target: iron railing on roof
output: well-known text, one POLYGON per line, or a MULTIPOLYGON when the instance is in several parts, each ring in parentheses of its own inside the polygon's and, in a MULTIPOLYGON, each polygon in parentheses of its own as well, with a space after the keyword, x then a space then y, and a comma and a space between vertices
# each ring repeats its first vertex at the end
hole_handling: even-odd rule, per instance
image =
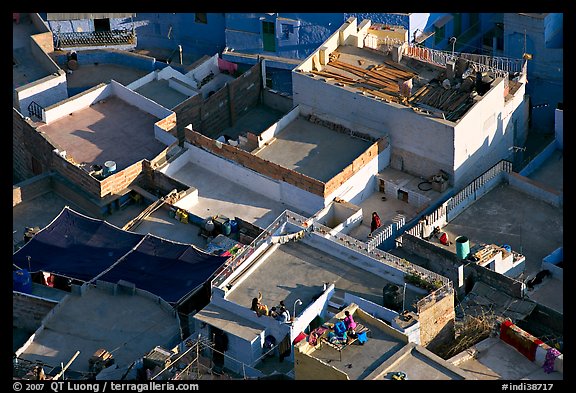
POLYGON ((40 120, 42 120, 43 116, 44 108, 40 105, 34 101, 31 101, 27 108, 29 115, 30 118, 35 117, 39 119, 40 120))
POLYGON ((443 276, 384 251, 378 249, 370 250, 368 244, 342 233, 332 234, 331 229, 317 222, 312 218, 307 218, 291 211, 285 210, 282 214, 271 223, 252 243, 239 253, 231 260, 228 261, 226 265, 214 278, 211 282, 212 287, 219 286, 259 247, 270 238, 277 228, 283 224, 289 222, 307 228, 312 231, 320 233, 328 239, 358 252, 372 259, 401 271, 408 275, 418 275, 430 283, 440 283, 440 287, 420 300, 421 306, 427 303, 430 303, 432 298, 437 299, 441 298, 452 290, 452 283, 448 278, 443 276))
POLYGON ((404 53, 405 56, 418 59, 438 66, 445 67, 448 61, 456 62, 460 57, 469 61, 469 65, 474 71, 487 72, 492 72, 499 77, 508 78, 509 73, 519 72, 523 72, 523 63, 522 59, 517 59, 502 57, 498 57, 466 53, 450 52, 421 47, 415 44, 410 44, 406 49, 404 53))
POLYGON ((129 29, 116 29, 118 30, 83 32, 58 32, 54 34, 54 45, 56 48, 77 47, 111 45, 127 45, 135 43, 135 33, 129 29))
POLYGON ((405 231, 409 234, 421 238, 424 236, 424 225, 432 225, 446 216, 461 203, 466 200, 471 195, 475 195, 478 190, 491 180, 503 173, 512 173, 512 162, 505 160, 501 160, 476 178, 460 191, 450 198, 433 212, 421 218, 416 225, 405 231))

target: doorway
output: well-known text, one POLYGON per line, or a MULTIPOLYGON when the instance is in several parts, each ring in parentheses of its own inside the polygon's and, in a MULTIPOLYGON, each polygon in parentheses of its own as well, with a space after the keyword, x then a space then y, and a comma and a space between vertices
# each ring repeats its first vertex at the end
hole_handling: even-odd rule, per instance
POLYGON ((276 51, 275 32, 275 26, 274 22, 268 22, 262 21, 263 44, 263 51, 274 52, 276 51))

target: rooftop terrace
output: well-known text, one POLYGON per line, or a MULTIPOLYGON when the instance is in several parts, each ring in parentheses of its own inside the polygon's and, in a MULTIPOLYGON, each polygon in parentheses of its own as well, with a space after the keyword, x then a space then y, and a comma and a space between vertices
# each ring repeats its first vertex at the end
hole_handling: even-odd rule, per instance
MULTIPOLYGON (((535 274, 540 270, 542 259, 563 245, 563 209, 552 206, 513 188, 505 183, 498 186, 471 205, 443 228, 452 240, 459 236, 465 236, 470 240, 470 249, 476 244, 494 244, 498 245, 507 244, 511 246, 512 250, 520 253, 526 257, 526 275, 535 274)), ((449 246, 445 246, 438 243, 439 247, 447 248, 456 253, 455 242, 449 246)))
POLYGON ((221 215, 231 218, 237 216, 261 228, 265 228, 277 218, 284 210, 288 209, 299 213, 300 210, 280 202, 275 201, 229 180, 194 163, 188 162, 180 169, 170 176, 180 182, 198 190, 198 201, 193 204, 180 206, 190 212, 203 218, 217 215, 221 215))
POLYGON ((31 21, 28 13, 20 13, 19 22, 14 22, 12 26, 13 50, 13 87, 14 89, 38 80, 51 74, 52 73, 42 66, 42 63, 36 60, 31 50, 31 36, 40 33, 40 32, 31 21))
POLYGON ((166 147, 154 137, 154 126, 158 118, 142 110, 115 96, 109 97, 83 109, 74 112, 67 116, 48 124, 39 125, 38 130, 42 132, 62 151, 66 151, 67 157, 73 159, 77 164, 85 163, 88 168, 92 164, 102 165, 107 161, 116 161, 116 169, 119 171, 143 159, 152 160, 166 147))
POLYGON ((72 358, 76 351, 81 351, 70 369, 79 372, 89 372, 89 358, 101 347, 112 352, 116 363, 120 367, 127 366, 158 345, 170 347, 179 341, 179 324, 173 313, 161 307, 155 299, 119 293, 115 295, 96 287, 90 287, 80 296, 71 294, 66 297, 52 316, 44 322, 44 329, 37 333, 30 345, 21 348, 20 358, 32 361, 39 361, 52 366, 65 364, 72 358))
MULTIPOLYGON (((258 296, 259 290, 263 296, 262 302, 270 307, 278 304, 282 299, 287 305, 291 305, 300 298, 304 305, 310 304, 315 296, 323 292, 323 283, 333 283, 337 294, 346 292, 363 298, 379 305, 383 305, 383 288, 389 282, 375 274, 354 266, 342 259, 336 258, 302 242, 290 243, 278 246, 268 257, 261 256, 256 264, 262 261, 255 271, 234 286, 232 291, 227 295, 227 299, 240 305, 250 308, 252 299, 258 296)), ((407 287, 406 294, 406 309, 410 309, 413 304, 423 296, 407 287)))
POLYGON ((230 139, 236 140, 240 134, 244 136, 249 132, 259 135, 280 119, 285 113, 270 107, 264 104, 258 104, 237 119, 234 126, 226 128, 220 132, 220 135, 226 135, 230 137, 230 139))
POLYGON ((324 126, 310 122, 304 116, 299 116, 282 130, 270 143, 254 154, 259 157, 326 183, 349 165, 373 143, 345 134, 334 131, 324 126))

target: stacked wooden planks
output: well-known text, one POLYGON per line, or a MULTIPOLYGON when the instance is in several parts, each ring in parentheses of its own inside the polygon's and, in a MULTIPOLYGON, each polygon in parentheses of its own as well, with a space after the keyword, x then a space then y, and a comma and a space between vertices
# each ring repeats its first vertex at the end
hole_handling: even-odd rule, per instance
POLYGON ((312 73, 343 84, 357 88, 364 92, 389 100, 399 102, 399 84, 407 81, 418 75, 392 63, 388 62, 367 68, 364 68, 338 60, 338 56, 331 56, 328 65, 343 71, 347 74, 340 73, 336 71, 330 71, 326 69, 322 71, 312 71, 312 73))

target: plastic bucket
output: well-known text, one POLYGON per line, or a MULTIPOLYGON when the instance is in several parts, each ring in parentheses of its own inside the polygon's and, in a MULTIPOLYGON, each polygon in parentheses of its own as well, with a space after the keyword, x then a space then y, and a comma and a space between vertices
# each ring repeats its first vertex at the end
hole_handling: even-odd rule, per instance
POLYGON ((231 225, 229 221, 227 221, 222 224, 222 232, 225 236, 229 236, 231 234, 232 230, 232 229, 231 225))
POLYGON ((460 236, 455 239, 456 245, 456 251, 458 258, 462 259, 466 259, 470 252, 469 243, 469 239, 465 236, 460 236))

